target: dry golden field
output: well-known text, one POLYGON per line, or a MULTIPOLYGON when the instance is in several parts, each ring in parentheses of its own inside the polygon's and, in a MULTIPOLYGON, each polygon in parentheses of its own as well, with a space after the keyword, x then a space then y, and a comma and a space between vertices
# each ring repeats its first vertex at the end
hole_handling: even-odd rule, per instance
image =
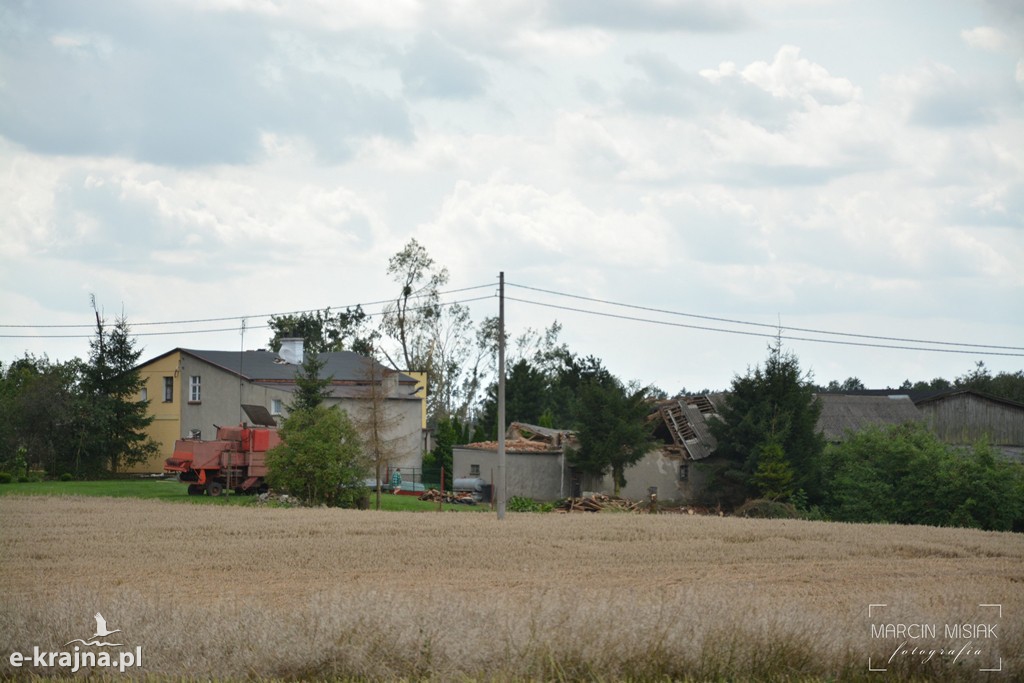
POLYGON ((964 530, 665 515, 512 513, 501 523, 492 514, 387 512, 194 506, 140 500, 58 497, 0 497, 0 677, 69 674, 67 669, 11 665, 11 652, 60 651, 72 639, 89 637, 99 611, 127 649, 141 647, 143 667, 130 669, 135 677, 499 680, 539 679, 848 680, 1023 680, 1024 670, 1024 535, 964 530), (935 625, 937 636, 896 639, 871 632, 872 625, 935 625), (963 623, 994 626, 968 638, 946 638, 946 627, 963 623), (937 651, 971 643, 959 657, 937 651), (999 665, 1001 673, 980 672, 999 665))

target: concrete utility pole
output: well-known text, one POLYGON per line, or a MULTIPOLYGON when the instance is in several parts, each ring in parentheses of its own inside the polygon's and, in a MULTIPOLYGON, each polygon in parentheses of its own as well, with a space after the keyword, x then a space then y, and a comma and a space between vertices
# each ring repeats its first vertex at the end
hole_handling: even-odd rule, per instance
POLYGON ((502 521, 505 517, 506 501, 506 482, 505 471, 506 463, 505 440, 505 340, 504 297, 504 274, 502 270, 499 275, 498 372, 498 413, 497 417, 498 429, 498 457, 496 486, 497 490, 497 518, 502 521))

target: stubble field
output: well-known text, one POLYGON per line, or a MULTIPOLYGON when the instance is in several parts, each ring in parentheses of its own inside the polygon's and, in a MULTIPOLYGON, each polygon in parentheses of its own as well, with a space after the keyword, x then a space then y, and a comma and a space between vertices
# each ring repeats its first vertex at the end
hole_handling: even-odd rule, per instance
POLYGON ((3 497, 0 502, 0 677, 67 674, 66 670, 11 665, 9 653, 62 649, 71 639, 89 637, 99 611, 128 647, 142 646, 143 666, 132 673, 162 678, 516 679, 879 680, 921 679, 1010 680, 1024 678, 1024 536, 1014 534, 920 527, 876 526, 669 515, 591 514, 511 514, 501 523, 490 514, 426 513, 184 506, 155 501, 62 497, 3 497), (937 636, 916 638, 872 631, 872 625, 935 625, 937 636), (990 623, 994 637, 947 637, 946 627, 967 623, 990 623))

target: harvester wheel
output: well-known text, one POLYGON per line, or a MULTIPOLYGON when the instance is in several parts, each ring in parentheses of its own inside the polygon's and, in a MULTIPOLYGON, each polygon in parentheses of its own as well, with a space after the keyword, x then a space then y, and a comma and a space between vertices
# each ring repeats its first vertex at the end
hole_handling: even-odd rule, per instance
POLYGON ((206 491, 205 487, 201 485, 195 484, 190 484, 187 489, 188 495, 192 496, 201 495, 206 491))
POLYGON ((215 497, 221 495, 223 491, 223 485, 220 481, 212 480, 206 483, 206 488, 208 495, 215 497))

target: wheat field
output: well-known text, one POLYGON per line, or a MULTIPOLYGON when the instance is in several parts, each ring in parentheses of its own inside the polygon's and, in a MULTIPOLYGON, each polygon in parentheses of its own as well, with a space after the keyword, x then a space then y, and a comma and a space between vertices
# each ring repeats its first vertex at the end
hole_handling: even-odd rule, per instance
POLYGON ((425 513, 189 506, 142 500, 59 497, 3 497, 0 502, 0 677, 69 675, 68 669, 12 666, 10 653, 65 648, 68 641, 89 636, 96 611, 102 613, 127 646, 142 648, 142 666, 131 670, 133 677, 169 679, 702 680, 1024 680, 1024 535, 967 530, 670 515, 511 513, 500 523, 493 514, 425 513), (939 638, 913 639, 898 653, 899 641, 872 635, 872 624, 938 624, 939 638), (958 659, 937 651, 967 642, 943 636, 944 625, 983 622, 996 625, 958 659), (981 672, 998 662, 1001 674, 981 672))

